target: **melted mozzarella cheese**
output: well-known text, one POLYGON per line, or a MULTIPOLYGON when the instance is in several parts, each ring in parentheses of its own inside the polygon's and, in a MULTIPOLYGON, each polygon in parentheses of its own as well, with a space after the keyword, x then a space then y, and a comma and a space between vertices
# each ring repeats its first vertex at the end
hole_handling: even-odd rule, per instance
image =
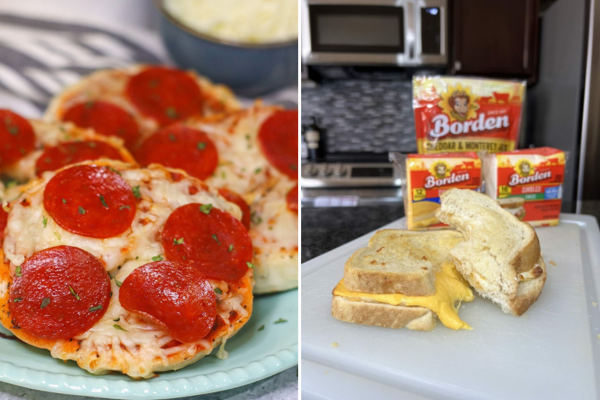
POLYGON ((252 202, 255 197, 263 193, 274 185, 281 175, 276 169, 272 167, 262 153, 258 140, 258 134, 263 123, 278 108, 270 107, 253 107, 229 116, 218 122, 202 121, 195 122, 190 125, 197 129, 206 132, 217 148, 219 157, 219 164, 213 175, 206 179, 206 183, 215 187, 230 189, 244 196, 247 202, 252 202))
POLYGON ((426 296, 408 296, 401 294, 377 294, 354 292, 347 289, 344 284, 343 280, 333 289, 333 295, 366 301, 371 301, 388 304, 395 306, 416 306, 428 308, 437 314, 441 322, 447 327, 454 330, 463 329, 472 329, 469 325, 460 319, 458 315, 458 309, 455 304, 463 301, 468 302, 473 301, 474 296, 469 286, 464 279, 458 272, 452 263, 447 262, 442 264, 440 272, 437 273, 435 282, 436 292, 434 295, 426 296))
POLYGON ((250 233, 255 249, 255 255, 254 259, 256 284, 254 289, 254 293, 265 293, 290 289, 298 286, 298 215, 287 208, 286 195, 297 183, 286 178, 281 180, 272 190, 263 197, 255 201, 251 206, 253 217, 250 233))

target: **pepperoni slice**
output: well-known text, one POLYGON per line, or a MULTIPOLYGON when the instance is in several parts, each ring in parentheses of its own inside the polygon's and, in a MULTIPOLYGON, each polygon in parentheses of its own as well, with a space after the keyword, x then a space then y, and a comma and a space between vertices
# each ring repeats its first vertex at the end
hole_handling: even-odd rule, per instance
POLYGON ((163 67, 148 67, 130 79, 126 88, 126 94, 141 113, 153 119, 161 126, 167 125, 177 120, 183 119, 191 116, 203 114, 203 98, 201 90, 197 82, 187 73, 180 70, 163 67))
POLYGON ((216 315, 216 295, 210 283, 203 277, 199 271, 188 265, 167 261, 160 261, 146 264, 135 269, 123 282, 119 292, 119 301, 126 310, 140 315, 164 327, 174 339, 184 343, 194 342, 203 338, 209 333, 215 321, 216 315))
POLYGON ((8 216, 8 214, 2 207, 0 203, 0 247, 2 244, 4 235, 4 231, 7 224, 8 216))
POLYGON ((26 154, 33 150, 35 142, 35 135, 32 127, 28 121, 22 117, 8 110, 0 110, 0 168, 8 166, 16 162, 26 154))
POLYGON ((168 217, 162 232, 162 240, 166 256, 168 260, 189 264, 198 269, 206 278, 230 281, 235 281, 243 277, 246 273, 253 255, 252 243, 247 231, 242 223, 229 214, 218 209, 196 203, 192 203, 179 207, 168 217))
POLYGON ((203 132, 180 125, 174 125, 157 132, 145 140, 136 152, 136 159, 143 167, 153 163, 158 163, 168 167, 182 169, 191 175, 203 180, 211 176, 218 166, 218 152, 212 140, 203 132))
POLYGON ((289 210, 297 214, 298 214, 298 185, 297 185, 287 193, 286 198, 287 206, 289 210))
POLYGON ((47 171, 53 171, 61 168, 67 165, 77 163, 88 160, 94 160, 102 158, 106 158, 116 160, 123 160, 123 158, 117 149, 105 142, 91 140, 89 141, 74 141, 62 143, 56 146, 46 149, 38 159, 36 163, 36 172, 38 176, 47 171))
POLYGON ((107 168, 89 165, 78 165, 64 170, 56 174, 48 183, 45 189, 43 203, 46 210, 58 225, 70 232, 84 236, 98 238, 107 238, 116 236, 124 232, 131 226, 136 210, 136 202, 132 189, 121 176, 107 168))
POLYGON ((295 180, 298 179, 298 110, 283 110, 275 113, 268 118, 262 125, 259 131, 258 138, 261 150, 271 165, 282 173, 295 180))
POLYGON ((10 289, 9 307, 13 324, 38 337, 48 339, 69 339, 85 332, 101 319, 109 305, 111 288, 110 279, 101 262, 91 254, 79 248, 68 246, 59 246, 39 251, 25 261, 15 273, 10 289))
POLYGON ((132 149, 135 145, 140 135, 139 128, 134 118, 127 112, 117 105, 108 102, 100 101, 88 101, 90 102, 81 103, 74 105, 65 112, 62 118, 65 121, 69 121, 82 128, 92 128, 98 133, 107 136, 114 136, 123 139, 127 148, 132 149))
POLYGON ((219 194, 223 197, 228 201, 233 203, 239 206, 242 212, 242 217, 241 221, 243 226, 248 230, 250 229, 251 214, 249 205, 246 202, 240 195, 235 192, 224 188, 220 188, 222 189, 218 189, 219 194))

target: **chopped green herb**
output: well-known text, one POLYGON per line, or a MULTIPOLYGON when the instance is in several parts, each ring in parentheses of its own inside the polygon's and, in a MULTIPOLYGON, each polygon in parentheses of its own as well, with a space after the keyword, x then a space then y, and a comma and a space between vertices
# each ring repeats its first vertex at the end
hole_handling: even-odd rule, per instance
POLYGON ((109 208, 107 204, 103 195, 99 195, 100 200, 103 206, 107 208, 109 208))
POLYGON ((26 153, 25 149, 23 148, 19 148, 20 153, 23 155, 27 154, 26 153))
POLYGON ((47 157, 43 160, 47 163, 51 163, 52 161, 53 160, 49 157, 47 157))
POLYGON ((214 289, 215 293, 220 294, 222 294, 223 293, 221 289, 217 287, 215 288, 214 289))
POLYGON ((273 227, 271 226, 268 227, 269 230, 273 230, 273 227))
POLYGON ((297 165, 295 164, 290 164, 289 168, 292 170, 296 171, 297 169, 297 165))
POLYGON ((122 282, 118 280, 116 278, 114 279, 117 286, 117 287, 121 287, 122 283, 122 282))
POLYGON ((130 209, 130 206, 126 205, 122 206, 121 207, 120 205, 119 210, 127 209, 130 209))
POLYGON ((183 237, 178 239, 174 238, 173 244, 176 245, 180 245, 184 243, 184 239, 183 237))
POLYGON ((14 135, 18 134, 19 130, 20 129, 16 126, 12 126, 8 128, 9 133, 13 135, 14 135))
POLYGON ((263 169, 259 167, 260 168, 256 168, 254 172, 256 174, 257 174, 263 169))
POLYGON ((112 298, 113 294, 113 291, 110 291, 109 296, 109 298, 112 298))
POLYGON ((48 220, 46 216, 43 216, 43 225, 45 229, 47 226, 47 222, 48 220))
POLYGON ((198 142, 197 145, 197 149, 200 150, 204 150, 206 147, 206 143, 204 142, 198 142))
POLYGON ((149 87, 153 88, 157 87, 159 83, 157 79, 151 79, 149 83, 149 87))
POLYGON ((178 115, 174 107, 168 107, 166 111, 166 115, 171 119, 175 119, 178 118, 178 115))
POLYGON ((79 296, 70 285, 68 286, 71 293, 77 300, 81 300, 79 296))
POLYGON ((94 106, 94 102, 93 101, 89 101, 85 103, 85 108, 88 109, 94 106))
POLYGON ((265 326, 264 324, 262 325, 258 328, 258 331, 260 331, 264 330, 265 326))
POLYGON ((246 140, 250 140, 250 135, 248 134, 245 135, 246 140))
POLYGON ((13 299, 13 302, 17 302, 22 301, 22 298, 17 298, 13 299))
POLYGON ((67 201, 63 198, 62 200, 63 204, 67 204, 67 201))
POLYGON ((95 306, 91 308, 89 308, 89 311, 92 312, 97 311, 102 309, 103 307, 102 305, 99 305, 95 306))
POLYGON ((216 235, 217 234, 213 234, 212 237, 218 244, 218 245, 222 245, 221 244, 219 240, 216 235))
POLYGON ((18 182, 17 180, 14 180, 6 182, 6 186, 5 184, 6 189, 7 189, 17 186, 18 182))
POLYGON ((173 134, 169 134, 169 140, 173 142, 177 141, 176 140, 176 136, 173 134))
POLYGON ((151 258, 154 261, 162 261, 163 259, 162 254, 160 254, 156 256, 151 258))
POLYGON ((221 174, 222 179, 226 179, 226 175, 225 171, 222 171, 221 174))
POLYGON ((213 207, 212 204, 203 204, 202 206, 201 204, 199 208, 201 212, 208 215, 213 207))
POLYGON ((139 256, 136 256, 135 260, 139 260, 139 256))
POLYGON ((61 236, 58 232, 54 232, 54 234, 60 242, 61 239, 61 236))
POLYGON ((114 324, 113 326, 115 329, 123 331, 128 332, 127 330, 123 328, 119 325, 118 324, 114 324))
POLYGON ((120 321, 120 317, 118 317, 118 318, 113 320, 113 321, 118 322, 120 321))
POLYGON ((43 298, 40 308, 44 308, 48 306, 50 304, 51 300, 50 298, 43 298))
POLYGON ((277 324, 289 322, 286 319, 280 318, 273 323, 276 324, 277 324))
POLYGON ((22 273, 21 266, 17 266, 15 270, 15 276, 20 277, 22 277, 22 273))
POLYGON ((83 207, 79 206, 79 214, 83 215, 87 212, 86 211, 83 207))
POLYGON ((97 143, 95 142, 89 141, 91 142, 87 142, 88 146, 92 148, 96 148, 97 147, 97 143))
POLYGON ((253 269, 254 267, 254 265, 250 262, 245 263, 247 264, 248 268, 249 268, 253 269))
POLYGON ((233 244, 230 244, 229 249, 228 247, 228 252, 234 251, 233 250, 233 244))
POLYGON ((140 190, 140 186, 139 185, 134 187, 133 186, 132 190, 135 197, 136 198, 141 198, 140 190))
POLYGON ((261 223, 262 222, 262 218, 259 216, 258 216, 256 212, 252 212, 251 215, 251 220, 252 224, 257 225, 261 223))

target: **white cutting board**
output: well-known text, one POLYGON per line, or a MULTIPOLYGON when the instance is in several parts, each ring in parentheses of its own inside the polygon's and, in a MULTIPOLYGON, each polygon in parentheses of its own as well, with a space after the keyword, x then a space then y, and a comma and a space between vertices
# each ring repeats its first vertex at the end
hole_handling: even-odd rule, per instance
MULTIPOLYGON (((331 291, 342 277, 345 260, 358 248, 366 246, 373 232, 302 265, 301 315, 302 321, 302 359, 346 374, 323 374, 318 380, 313 372, 301 382, 314 393, 333 385, 352 385, 352 379, 339 377, 356 375, 374 382, 374 386, 382 384, 432 399, 546 399, 597 399, 600 393, 600 312, 597 304, 600 291, 600 233, 595 217, 563 214, 559 226, 536 229, 548 271, 548 279, 539 300, 520 318, 502 313, 499 307, 480 297, 461 306, 460 317, 475 329, 455 331, 446 328, 439 322, 431 333, 357 325, 339 321, 331 316, 331 291)), ((399 220, 382 228, 398 228, 403 220, 399 220)))

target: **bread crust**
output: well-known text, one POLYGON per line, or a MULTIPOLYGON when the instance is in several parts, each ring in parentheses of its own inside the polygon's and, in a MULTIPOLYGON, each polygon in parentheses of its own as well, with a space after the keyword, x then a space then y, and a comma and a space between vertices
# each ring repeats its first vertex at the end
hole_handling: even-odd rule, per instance
POLYGON ((547 278, 546 266, 542 257, 540 257, 537 266, 541 268, 543 272, 540 276, 534 279, 522 282, 519 285, 515 298, 510 301, 504 311, 520 317, 536 300, 537 300, 541 293, 547 278))
POLYGON ((332 301, 332 315, 339 320, 352 323, 390 328, 405 328, 413 330, 426 331, 431 331, 435 326, 436 322, 432 311, 423 307, 414 307, 394 306, 386 304, 353 300, 334 295, 332 301))

